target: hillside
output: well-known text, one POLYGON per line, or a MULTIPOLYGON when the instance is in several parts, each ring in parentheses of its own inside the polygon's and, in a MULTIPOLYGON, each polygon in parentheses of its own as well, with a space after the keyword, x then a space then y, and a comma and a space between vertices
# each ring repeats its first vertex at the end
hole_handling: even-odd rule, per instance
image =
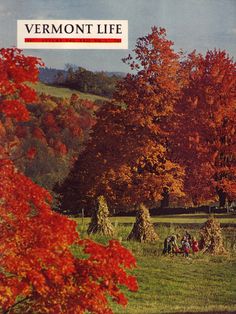
POLYGON ((71 89, 67 88, 51 86, 43 83, 41 82, 36 83, 38 84, 29 84, 39 93, 44 93, 53 96, 63 98, 69 98, 73 93, 78 94, 80 95, 81 99, 87 99, 95 102, 96 101, 102 101, 107 100, 107 98, 91 94, 83 93, 76 90, 71 89))
MULTIPOLYGON (((54 84, 59 73, 63 76, 64 80, 66 78, 67 74, 67 70, 51 68, 46 67, 44 68, 40 68, 39 76, 39 80, 44 83, 49 84, 54 84)), ((115 71, 111 72, 107 71, 104 71, 105 75, 106 75, 109 77, 115 76, 123 78, 127 73, 123 72, 115 71)), ((94 71, 95 74, 100 72, 98 71, 94 71)))
POLYGON ((119 72, 112 72, 98 71, 94 72, 86 69, 82 67, 73 65, 68 65, 67 70, 61 70, 50 68, 39 68, 39 78, 40 82, 54 86, 58 86, 77 90, 83 93, 87 93, 101 96, 102 97, 107 97, 111 98, 116 88, 118 81, 125 77, 125 73, 119 72))

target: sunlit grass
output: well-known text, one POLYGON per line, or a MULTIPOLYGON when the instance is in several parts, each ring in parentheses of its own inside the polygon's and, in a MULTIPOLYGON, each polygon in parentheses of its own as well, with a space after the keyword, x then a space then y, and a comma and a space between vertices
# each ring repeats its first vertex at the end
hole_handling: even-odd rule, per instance
MULTIPOLYGON (((191 215, 185 214, 173 215, 153 216, 152 218, 152 222, 156 224, 160 223, 175 224, 200 224, 205 222, 209 216, 208 214, 200 213, 198 214, 189 214, 191 215)), ((215 217, 223 224, 235 224, 236 226, 236 215, 234 214, 215 214, 214 217, 215 217)), ((117 217, 110 217, 111 220, 115 225, 116 223, 121 224, 130 224, 134 223, 135 219, 135 217, 128 216, 126 217, 119 217, 115 216, 117 217)), ((89 222, 90 218, 86 217, 83 219, 83 223, 86 224, 89 222)), ((82 222, 82 218, 76 218, 76 219, 80 225, 82 222)))
MULTIPOLYGON (((151 244, 128 241, 126 239, 132 227, 131 222, 135 219, 132 217, 113 217, 112 220, 116 229, 116 233, 115 238, 121 241, 123 245, 132 251, 136 258, 138 267, 132 273, 137 276, 139 284, 139 291, 135 293, 125 291, 129 301, 127 308, 125 309, 117 305, 113 305, 114 312, 117 314, 145 314, 170 313, 199 312, 217 313, 220 311, 229 311, 236 314, 236 254, 234 245, 236 237, 235 228, 227 228, 223 229, 224 243, 228 250, 228 255, 222 256, 212 256, 204 254, 191 255, 188 260, 182 256, 162 256, 163 241, 166 236, 174 232, 184 234, 185 228, 181 224, 168 226, 162 225, 157 225, 156 230, 159 236, 159 241, 151 244)), ((88 237, 86 230, 89 219, 84 219, 78 218, 78 229, 82 237, 88 237)), ((100 243, 106 244, 109 239, 101 235, 93 235, 91 238, 100 243)), ((197 214, 187 218, 183 216, 178 218, 180 223, 184 219, 191 221, 197 218, 197 214)), ((199 228, 187 229, 193 235, 199 237, 199 228)), ((82 256, 82 251, 78 248, 73 248, 76 255, 82 256)), ((159 220, 166 217, 156 217, 152 220, 159 220)))
POLYGON ((87 99, 93 101, 98 100, 102 101, 103 100, 108 100, 104 97, 98 96, 96 95, 83 93, 76 90, 71 89, 62 87, 57 87, 48 85, 41 82, 39 82, 35 84, 28 84, 32 87, 38 92, 40 93, 44 93, 53 96, 63 98, 69 98, 73 93, 78 94, 79 94, 81 99, 87 99))

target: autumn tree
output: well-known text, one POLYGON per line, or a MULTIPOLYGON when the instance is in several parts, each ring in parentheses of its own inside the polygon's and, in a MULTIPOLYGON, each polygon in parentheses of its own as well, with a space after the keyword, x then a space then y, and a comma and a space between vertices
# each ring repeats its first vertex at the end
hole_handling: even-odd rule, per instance
MULTIPOLYGON (((119 285, 124 285, 133 291, 137 289, 137 284, 135 278, 125 273, 125 269, 135 267, 135 260, 131 253, 121 246, 118 241, 110 241, 106 247, 89 240, 81 240, 78 235, 75 222, 51 210, 52 197, 47 191, 34 183, 17 169, 14 163, 14 153, 16 142, 12 149, 13 132, 10 138, 3 131, 0 135, 0 229, 1 236, 0 243, 0 313, 73 313, 84 313, 88 311, 99 314, 106 313, 112 313, 107 298, 108 294, 113 301, 124 305, 128 302, 119 289, 119 285), (75 257, 71 250, 76 244, 86 257, 75 257)), ((24 83, 37 81, 38 72, 37 65, 41 64, 40 60, 34 57, 26 57, 17 49, 0 49, 0 113, 2 121, 8 120, 13 129, 29 119, 29 112, 25 106, 28 101, 33 102, 36 94, 24 83)), ((32 149, 28 154, 28 158, 33 158, 34 153, 32 149)))
POLYGON ((88 100, 80 99, 75 93, 68 99, 64 99, 43 94, 39 94, 36 103, 26 106, 30 112, 30 120, 17 127, 16 134, 20 142, 18 155, 21 155, 33 146, 36 150, 35 157, 30 161, 23 158, 17 159, 16 164, 18 168, 22 171, 36 183, 51 191, 55 185, 62 182, 66 178, 86 139, 90 128, 94 123, 94 112, 96 109, 96 104, 88 100))
MULTIPOLYGON (((166 188, 171 196, 182 195, 182 178, 183 172, 181 168, 169 158, 168 137, 169 131, 166 127, 166 121, 170 119, 173 114, 173 108, 181 92, 180 56, 172 50, 173 43, 166 39, 166 33, 164 29, 154 27, 151 33, 144 37, 138 39, 134 53, 134 57, 129 56, 124 60, 134 70, 134 74, 129 74, 120 82, 115 98, 114 104, 103 106, 97 116, 97 122, 92 131, 91 139, 88 143, 85 150, 80 156, 70 176, 63 185, 62 190, 68 189, 64 195, 64 206, 78 208, 84 206, 99 195, 104 195, 110 207, 115 208, 146 208, 142 204, 149 207, 162 199, 163 188, 166 188)), ((138 233, 138 240, 141 240, 139 231, 138 233)), ((149 222, 145 225, 148 229, 149 222)))
POLYGON ((235 64, 225 51, 215 51, 208 51, 205 56, 194 52, 189 55, 182 65, 183 70, 186 74, 186 81, 182 96, 176 106, 176 114, 172 121, 172 125, 175 132, 171 133, 174 137, 172 143, 173 147, 172 151, 176 161, 185 167, 186 176, 185 181, 186 202, 192 203, 197 205, 216 200, 218 194, 220 206, 225 206, 226 199, 231 202, 236 196, 236 154, 235 145, 236 141, 235 122, 236 118, 235 85, 236 80, 235 71, 235 64))

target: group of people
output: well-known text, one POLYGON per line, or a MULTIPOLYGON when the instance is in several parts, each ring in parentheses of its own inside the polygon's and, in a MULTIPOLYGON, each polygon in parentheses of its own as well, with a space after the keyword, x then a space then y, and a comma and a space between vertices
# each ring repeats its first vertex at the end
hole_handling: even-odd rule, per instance
POLYGON ((173 234, 164 239, 164 243, 163 254, 179 254, 183 253, 184 257, 188 257, 191 249, 194 255, 196 253, 199 251, 199 246, 198 242, 195 237, 192 237, 186 230, 179 244, 178 242, 180 238, 180 234, 173 234))

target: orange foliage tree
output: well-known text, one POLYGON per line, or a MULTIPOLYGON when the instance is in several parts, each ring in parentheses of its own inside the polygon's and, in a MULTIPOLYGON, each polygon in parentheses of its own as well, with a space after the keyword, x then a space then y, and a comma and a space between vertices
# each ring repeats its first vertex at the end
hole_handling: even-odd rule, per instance
POLYGON ((80 99, 76 94, 72 94, 71 99, 64 99, 43 94, 39 94, 36 103, 27 106, 30 112, 30 120, 17 127, 16 134, 20 143, 18 155, 21 155, 32 147, 35 147, 35 158, 30 161, 24 158, 17 159, 16 165, 21 170, 36 183, 39 184, 49 190, 52 190, 55 185, 63 181, 68 174, 87 137, 88 130, 93 124, 95 119, 93 117, 96 106, 94 103, 87 100, 80 99))
POLYGON ((236 152, 235 148, 236 138, 235 126, 236 116, 235 64, 224 51, 208 51, 205 56, 194 52, 189 55, 182 65, 186 80, 182 96, 176 106, 176 115, 172 121, 172 125, 174 130, 172 144, 176 162, 181 163, 185 168, 186 175, 185 180, 185 192, 189 202, 197 205, 216 200, 218 194, 220 206, 225 206, 226 199, 231 200, 235 199, 236 195, 236 152))
POLYGON ((114 104, 103 106, 97 115, 97 122, 92 131, 91 139, 88 143, 84 152, 80 155, 77 163, 62 188, 67 190, 64 195, 64 207, 71 207, 86 206, 88 200, 100 195, 104 195, 110 205, 114 208, 126 208, 139 207, 143 203, 149 207, 162 199, 163 189, 166 188, 172 197, 181 196, 183 171, 180 166, 171 160, 167 140, 170 131, 166 127, 166 121, 172 118, 174 106, 181 93, 181 77, 180 56, 173 51, 172 42, 166 39, 165 29, 158 29, 154 27, 149 35, 139 39, 134 50, 135 57, 128 56, 125 60, 136 73, 128 74, 119 85, 115 98, 114 104))
MULTIPOLYGON (((133 291, 137 289, 136 279, 125 272, 125 268, 131 268, 135 266, 135 260, 131 253, 114 240, 106 246, 101 245, 89 240, 81 240, 76 231, 76 223, 51 210, 52 197, 46 190, 35 184, 15 167, 11 158, 12 154, 11 139, 5 137, 4 131, 0 136, 1 143, 0 174, 0 231, 1 235, 0 244, 0 313, 13 313, 17 312, 26 313, 83 313, 87 311, 95 313, 112 313, 107 300, 107 294, 118 303, 124 305, 128 302, 119 289, 118 285, 124 285, 133 291), (69 248, 76 244, 87 257, 76 258, 69 248)), ((13 127, 29 118, 29 113, 25 105, 28 101, 32 102, 35 98, 34 92, 25 85, 26 81, 33 82, 37 80, 38 71, 37 66, 41 64, 40 60, 34 57, 26 57, 17 49, 0 49, 0 113, 2 121, 8 119, 13 127)), ((35 152, 31 149, 28 153, 29 159, 34 157, 35 152)))

